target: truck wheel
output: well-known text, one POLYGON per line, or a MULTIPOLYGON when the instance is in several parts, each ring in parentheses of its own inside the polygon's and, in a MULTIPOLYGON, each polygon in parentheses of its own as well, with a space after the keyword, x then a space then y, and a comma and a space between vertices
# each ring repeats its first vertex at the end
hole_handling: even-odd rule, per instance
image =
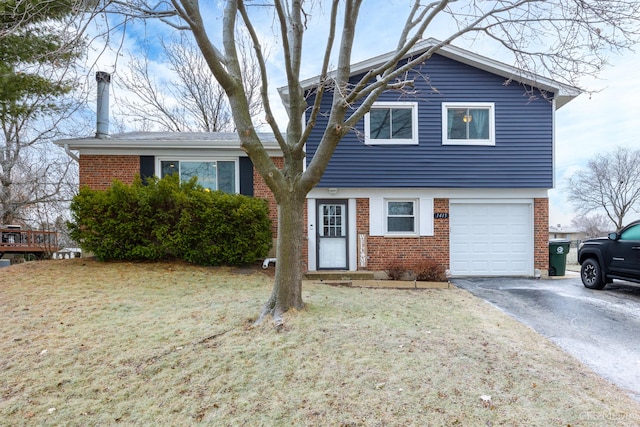
POLYGON ((606 284, 603 280, 600 267, 598 261, 592 258, 589 258, 582 263, 581 270, 581 278, 584 286, 590 289, 594 289, 598 290, 603 289, 606 284))

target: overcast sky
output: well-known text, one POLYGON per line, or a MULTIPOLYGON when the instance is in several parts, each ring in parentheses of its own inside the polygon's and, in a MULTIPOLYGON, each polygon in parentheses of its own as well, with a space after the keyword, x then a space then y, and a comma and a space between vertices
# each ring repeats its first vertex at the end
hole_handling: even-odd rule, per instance
MULTIPOLYGON (((640 148, 640 140, 635 128, 640 122, 638 102, 640 98, 640 81, 637 74, 640 69, 640 54, 631 52, 621 56, 610 57, 611 64, 601 75, 601 80, 590 83, 590 88, 601 89, 599 93, 581 95, 556 112, 556 188, 550 191, 550 224, 568 225, 575 215, 566 201, 563 192, 563 183, 577 169, 584 166, 588 160, 599 153, 609 152, 620 146, 636 149, 640 148)), ((640 218, 640 214, 634 213, 624 220, 627 223, 640 218)))
MULTIPOLYGON (((596 154, 612 150, 619 146, 640 148, 634 127, 639 122, 637 102, 640 96, 640 82, 637 77, 640 66, 640 54, 627 53, 622 56, 610 56, 611 65, 603 71, 598 81, 585 81, 583 86, 600 92, 581 95, 557 111, 556 118, 555 172, 556 188, 550 191, 550 224, 568 226, 575 214, 567 203, 563 188, 567 178, 596 154)), ((408 7, 406 0, 379 0, 366 3, 361 13, 353 57, 354 63, 393 50, 397 39, 397 32, 404 19, 408 7)), ((94 45, 95 50, 90 60, 96 70, 115 72, 114 79, 124 74, 127 59, 118 52, 136 50, 142 42, 160 34, 165 36, 171 33, 171 29, 162 23, 150 21, 134 28, 130 26, 123 45, 113 50, 105 51, 94 45)), ((302 74, 303 79, 317 75, 323 47, 322 42, 326 42, 326 20, 316 8, 312 14, 309 28, 306 34, 302 74)), ((278 54, 270 55, 270 92, 275 100, 277 88, 286 84, 278 54)), ((453 43, 458 46, 495 59, 499 53, 495 48, 478 40, 472 43, 467 40, 461 40, 453 43)), ((449 25, 436 23, 426 36, 443 39, 449 32, 449 25)), ((273 40, 275 29, 270 21, 263 29, 262 40, 273 40)), ((172 74, 165 64, 157 63, 155 67, 158 77, 172 74)), ((285 111, 281 108, 276 111, 276 117, 283 128, 286 122, 285 111)), ((216 19, 211 19, 211 33, 220 26, 216 19)), ((114 93, 115 103, 122 93, 114 93)), ((113 106, 113 114, 117 114, 117 105, 113 106)), ((640 216, 636 213, 628 222, 640 216)), ((273 52, 278 51, 273 41, 273 52)))

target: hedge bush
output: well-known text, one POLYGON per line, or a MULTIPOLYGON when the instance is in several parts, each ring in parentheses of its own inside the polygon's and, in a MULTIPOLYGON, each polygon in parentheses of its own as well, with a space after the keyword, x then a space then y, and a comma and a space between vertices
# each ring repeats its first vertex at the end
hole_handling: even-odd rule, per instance
POLYGON ((130 186, 117 181, 106 191, 82 188, 71 204, 72 220, 69 224, 71 237, 79 243, 83 249, 92 253, 100 260, 129 260, 133 261, 177 258, 201 265, 243 265, 265 257, 272 246, 271 226, 266 201, 241 195, 204 190, 194 179, 181 183, 177 176, 168 176, 162 179, 152 178, 143 183, 139 178, 130 186))

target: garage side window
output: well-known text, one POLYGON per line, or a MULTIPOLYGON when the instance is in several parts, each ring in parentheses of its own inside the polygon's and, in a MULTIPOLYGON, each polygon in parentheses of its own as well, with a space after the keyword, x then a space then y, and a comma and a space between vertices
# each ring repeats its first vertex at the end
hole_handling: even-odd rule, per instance
POLYGON ((369 202, 369 232, 371 236, 404 237, 434 236, 434 199, 426 195, 414 198, 415 192, 407 190, 407 196, 395 192, 387 194, 392 197, 370 197, 369 202))
POLYGON ((417 235, 417 215, 416 200, 386 200, 386 233, 393 235, 417 235))
POLYGON ((197 177, 197 182, 204 187, 213 191, 219 190, 228 193, 237 193, 236 180, 236 175, 237 167, 235 161, 203 160, 188 160, 177 159, 173 160, 160 160, 160 178, 177 173, 182 181, 187 181, 193 177, 197 177))

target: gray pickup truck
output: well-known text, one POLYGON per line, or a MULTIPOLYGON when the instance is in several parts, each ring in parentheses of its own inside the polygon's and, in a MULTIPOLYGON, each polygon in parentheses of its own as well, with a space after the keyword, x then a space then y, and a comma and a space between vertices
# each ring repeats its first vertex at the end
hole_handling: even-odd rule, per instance
POLYGON ((631 223, 618 232, 611 233, 606 237, 585 240, 581 245, 578 252, 578 261, 581 266, 581 278, 585 287, 592 289, 603 289, 607 283, 611 283, 614 279, 618 279, 640 283, 640 220, 631 223))

